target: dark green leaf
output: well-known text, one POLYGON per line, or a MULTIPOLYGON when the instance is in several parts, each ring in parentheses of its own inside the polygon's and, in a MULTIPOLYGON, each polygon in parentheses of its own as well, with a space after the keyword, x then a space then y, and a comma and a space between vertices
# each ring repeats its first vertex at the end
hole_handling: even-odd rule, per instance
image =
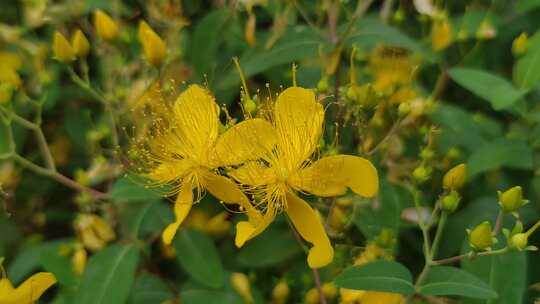
POLYGON ((267 267, 274 266, 287 260, 301 252, 301 249, 291 234, 290 230, 282 228, 275 228, 271 227, 256 238, 247 243, 244 248, 241 249, 238 255, 238 261, 239 263, 248 267, 267 267))
POLYGON ((164 229, 167 224, 171 223, 174 219, 171 208, 167 204, 160 200, 156 201, 134 204, 129 204, 124 212, 122 217, 127 227, 127 232, 134 238, 144 238, 149 233, 159 233, 164 229))
POLYGON ((396 262, 380 260, 361 266, 355 266, 347 268, 340 274, 336 278, 334 282, 338 287, 359 290, 368 290, 399 293, 407 295, 415 292, 412 282, 412 276, 408 269, 402 265, 396 262))
POLYGON ((139 177, 133 176, 126 176, 116 181, 112 188, 111 194, 111 198, 115 201, 122 202, 131 202, 150 201, 154 201, 160 198, 161 196, 157 189, 150 189, 145 186, 145 181, 139 177))
POLYGON ((443 266, 430 268, 424 283, 420 286, 419 291, 422 295, 439 296, 444 296, 455 295, 483 299, 492 299, 497 297, 497 293, 489 286, 484 282, 472 274, 458 268, 443 266))
POLYGON ((507 108, 511 106, 523 96, 527 91, 514 88, 512 84, 503 78, 486 71, 470 68, 453 68, 448 71, 451 78, 459 84, 473 93, 491 103, 492 107, 496 110, 499 110, 507 108))
POLYGON ((160 278, 152 274, 145 272, 137 277, 131 291, 128 303, 133 304, 161 303, 173 297, 170 291, 160 278))
POLYGON ((77 298, 79 304, 108 304, 123 303, 127 300, 133 281, 135 272, 139 257, 139 251, 135 246, 115 244, 108 247, 102 250, 90 258, 88 264, 82 277, 77 298))
POLYGON ((504 167, 520 169, 531 169, 533 165, 532 158, 532 151, 525 141, 511 140, 501 138, 481 146, 470 156, 467 162, 467 172, 470 177, 473 177, 484 172, 501 167, 504 167))
POLYGON ((197 77, 201 77, 211 69, 212 65, 215 61, 216 53, 218 47, 223 38, 222 31, 217 29, 222 29, 229 13, 227 10, 216 10, 205 16, 195 27, 191 49, 191 57, 192 63, 195 69, 195 74, 197 77))
POLYGON ((195 289, 181 292, 181 299, 182 303, 199 304, 229 304, 244 303, 241 297, 234 293, 218 290, 214 290, 195 289))
POLYGON ((212 240, 206 235, 197 231, 184 229, 178 232, 173 242, 177 255, 177 260, 181 267, 194 279, 206 286, 214 288, 218 288, 222 286, 224 282, 224 270, 217 250, 212 240))

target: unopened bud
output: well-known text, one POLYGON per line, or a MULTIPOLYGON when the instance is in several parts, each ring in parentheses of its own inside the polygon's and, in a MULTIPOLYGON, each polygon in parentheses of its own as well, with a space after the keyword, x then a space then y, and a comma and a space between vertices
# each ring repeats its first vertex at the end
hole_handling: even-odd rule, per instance
POLYGON ((528 234, 526 233, 518 233, 510 237, 510 247, 520 250, 520 251, 526 249, 528 244, 528 234))
POLYGON ((149 63, 155 66, 160 66, 165 60, 167 56, 167 48, 163 40, 159 36, 145 21, 140 21, 138 31, 138 36, 139 40, 143 47, 143 51, 146 59, 149 63))
POLYGON ((504 212, 511 213, 517 211, 519 208, 528 203, 528 201, 523 199, 522 194, 522 188, 519 186, 515 186, 502 193, 499 190, 498 194, 499 198, 499 203, 504 212))
POLYGON ((72 39, 72 45, 75 55, 80 58, 84 58, 88 55, 90 50, 90 46, 89 42, 83 32, 79 29, 73 34, 72 39))
POLYGON ((55 58, 59 61, 63 63, 69 63, 75 59, 75 53, 71 45, 64 35, 63 35, 58 31, 54 33, 53 44, 53 53, 55 58))
POLYGON ((422 183, 429 179, 431 172, 431 168, 426 167, 423 165, 422 165, 418 167, 412 172, 414 178, 418 183, 422 183))
POLYGON ((102 10, 99 9, 95 11, 94 18, 94 26, 97 33, 100 38, 106 41, 111 41, 115 39, 118 35, 118 28, 116 24, 113 19, 102 10))
POLYGON ((328 91, 329 86, 328 79, 327 77, 324 77, 320 79, 317 85, 317 90, 322 93, 324 93, 328 91))
POLYGON ((442 50, 448 47, 452 43, 453 39, 453 35, 451 23, 446 19, 445 20, 435 21, 433 23, 431 33, 431 38, 432 46, 433 50, 437 51, 442 50))
POLYGON ((231 279, 230 277, 232 287, 238 292, 246 303, 253 303, 253 297, 251 293, 250 283, 248 277, 244 273, 240 273, 236 272, 231 274, 231 279))
POLYGON ((398 112, 399 116, 403 118, 409 114, 411 110, 411 106, 410 102, 406 101, 402 102, 401 102, 398 107, 398 112))
POLYGON ((453 190, 448 194, 446 195, 442 198, 441 205, 442 209, 448 212, 454 212, 457 208, 461 199, 461 197, 457 191, 453 190))
POLYGON ((476 251, 484 251, 488 249, 492 246, 494 242, 493 240, 491 224, 486 221, 477 226, 471 231, 469 231, 469 243, 472 248, 476 251))
POLYGON ((463 185, 465 181, 466 169, 466 165, 464 164, 460 164, 450 169, 445 175, 443 179, 443 187, 447 189, 457 190, 461 188, 463 185))
POLYGON ((318 304, 320 299, 318 290, 315 288, 311 288, 311 289, 307 291, 304 297, 304 303, 307 304, 318 304))
POLYGON ((80 274, 79 275, 83 273, 85 269, 87 261, 87 253, 85 249, 81 246, 79 247, 81 248, 77 248, 74 253, 72 257, 72 262, 73 268, 76 274, 80 274))
POLYGON ((272 299, 274 304, 283 304, 287 302, 290 293, 290 289, 286 281, 282 280, 275 285, 275 286, 272 291, 272 299))
POLYGON ((513 42, 512 47, 512 53, 516 56, 522 55, 526 53, 527 51, 529 42, 528 41, 528 35, 526 32, 522 32, 513 42))
POLYGON ((337 295, 337 291, 338 293, 337 287, 333 284, 335 283, 327 282, 329 283, 324 283, 322 286, 322 290, 323 294, 327 300, 333 300, 337 295))

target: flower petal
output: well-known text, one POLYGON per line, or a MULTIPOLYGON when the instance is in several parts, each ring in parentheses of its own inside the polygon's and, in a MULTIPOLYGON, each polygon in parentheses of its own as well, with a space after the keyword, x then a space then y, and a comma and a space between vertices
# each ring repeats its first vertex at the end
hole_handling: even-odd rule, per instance
POLYGON ((235 125, 222 134, 218 140, 215 147, 215 161, 220 165, 237 165, 245 162, 249 160, 254 160, 260 158, 265 154, 271 152, 276 143, 276 134, 272 125, 264 119, 250 119, 235 125))
POLYGON ((180 190, 176 199, 174 208, 175 218, 175 222, 170 224, 166 227, 162 233, 162 240, 165 244, 170 245, 178 229, 186 217, 188 215, 193 203, 193 195, 191 183, 190 181, 185 181, 181 186, 180 190))
POLYGON ((290 169, 295 169, 313 153, 319 142, 322 131, 322 126, 324 119, 324 111, 322 105, 316 101, 314 91, 298 87, 292 87, 285 90, 279 95, 275 104, 274 116, 276 129, 278 138, 278 146, 281 160, 285 162, 285 166, 290 169))
POLYGON ((305 240, 313 245, 308 254, 308 265, 312 268, 318 268, 323 267, 332 262, 334 254, 332 246, 318 215, 312 207, 307 203, 291 192, 286 195, 287 201, 287 213, 297 231, 305 240))
POLYGON ((235 244, 239 249, 249 240, 255 237, 264 231, 273 220, 275 217, 275 211, 271 208, 270 204, 264 215, 258 218, 259 220, 242 221, 237 223, 236 227, 237 233, 236 231, 235 244))
POLYGON ((237 169, 228 171, 228 174, 240 183, 244 185, 253 186, 260 186, 270 184, 275 180, 275 176, 272 169, 257 161, 254 161, 246 163, 242 166, 237 169))
POLYGON ((319 196, 335 196, 345 194, 347 186, 354 192, 365 197, 372 197, 377 193, 379 185, 377 171, 370 161, 360 157, 349 155, 335 155, 326 157, 316 161, 310 166, 300 172, 297 178, 292 181, 297 187, 303 190, 319 196))
MULTIPOLYGON (((10 303, 29 304, 34 302, 38 300, 41 295, 49 288, 56 283, 56 278, 52 273, 46 272, 40 272, 33 275, 25 281, 18 287, 7 296, 6 303, 10 303)), ((1 299, 0 302, 4 304, 4 299, 1 299)))
POLYGON ((171 127, 179 142, 178 146, 182 146, 188 152, 188 156, 193 158, 203 163, 207 162, 208 152, 211 147, 213 147, 218 135, 219 123, 218 115, 219 109, 214 98, 207 90, 200 86, 196 85, 192 85, 182 92, 175 102, 174 107, 174 117, 172 122, 170 122, 171 127))
POLYGON ((148 173, 148 177, 158 182, 163 183, 168 183, 178 179, 180 179, 186 175, 192 167, 193 163, 187 159, 176 159, 174 160, 164 161, 155 168, 150 172, 148 173))

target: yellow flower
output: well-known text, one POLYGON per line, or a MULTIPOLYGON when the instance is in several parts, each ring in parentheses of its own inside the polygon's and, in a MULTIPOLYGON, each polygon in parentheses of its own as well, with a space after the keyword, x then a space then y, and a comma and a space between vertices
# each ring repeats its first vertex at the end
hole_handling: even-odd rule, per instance
POLYGON ((112 18, 104 12, 99 9, 95 11, 94 18, 94 27, 97 33, 100 38, 106 41, 112 41, 117 37, 118 33, 118 28, 116 24, 112 18))
MULTIPOLYGON (((142 155, 142 161, 151 166, 147 175, 158 185, 174 185, 174 192, 178 193, 174 209, 176 220, 165 228, 162 234, 163 243, 170 244, 177 230, 189 213, 194 201, 198 201, 205 190, 223 202, 230 204, 239 204, 241 209, 246 212, 251 222, 260 219, 260 213, 252 207, 247 198, 233 181, 216 173, 216 168, 241 164, 249 160, 258 159, 263 152, 270 147, 264 141, 272 126, 263 119, 252 119, 238 124, 232 127, 219 136, 220 123, 218 117, 219 109, 212 95, 205 89, 197 85, 192 85, 179 95, 172 106, 163 116, 154 118, 154 125, 150 128, 154 133, 147 136, 147 146, 137 153, 142 155), (197 190, 197 198, 193 194, 193 189, 197 190)), ((246 222, 240 222, 239 226, 251 225, 246 222)))
POLYGON ((469 241, 470 245, 474 250, 478 251, 482 251, 487 250, 493 245, 494 241, 492 234, 492 230, 490 222, 485 221, 474 228, 470 231, 468 231, 469 237, 469 241))
POLYGON ((109 242, 115 239, 116 235, 108 223, 104 221, 101 217, 93 214, 80 214, 75 221, 75 228, 79 235, 81 241, 85 247, 93 251, 97 251, 101 249, 109 242))
POLYGON ((262 161, 252 161, 237 169, 230 171, 230 175, 243 185, 247 186, 249 192, 261 201, 258 205, 266 211, 263 220, 252 226, 245 224, 238 224, 236 244, 239 248, 248 240, 262 232, 279 212, 286 212, 299 234, 307 241, 313 245, 308 254, 308 265, 313 268, 323 267, 333 260, 333 248, 318 215, 315 210, 294 192, 299 191, 325 197, 344 195, 349 187, 354 192, 366 197, 374 196, 378 190, 378 182, 377 171, 369 161, 363 158, 349 155, 334 155, 311 162, 310 157, 315 151, 320 140, 324 117, 323 106, 316 101, 313 91, 298 87, 291 87, 282 92, 277 99, 274 107, 273 127, 269 126, 265 133, 258 136, 274 142, 274 146, 265 153, 262 161))
POLYGON ((76 56, 80 58, 84 58, 88 55, 90 50, 90 46, 89 42, 83 32, 79 29, 73 34, 72 39, 72 46, 76 56))
POLYGON ((52 273, 46 272, 41 272, 33 275, 16 288, 14 288, 11 282, 6 278, 0 279, 0 304, 30 304, 36 302, 46 290, 56 283, 56 278, 52 273))
POLYGON ((167 48, 163 40, 159 36, 145 21, 140 21, 138 29, 138 38, 143 47, 145 57, 148 62, 155 66, 160 66, 165 60, 167 56, 167 48))
POLYGON ((444 175, 443 180, 443 187, 447 189, 456 190, 460 189, 463 185, 465 181, 466 165, 464 164, 460 164, 452 168, 444 175))
POLYGON ((280 280, 274 287, 272 291, 272 303, 277 304, 283 304, 287 302, 290 293, 290 289, 286 281, 284 280, 280 280))
POLYGON ((233 274, 232 272, 230 279, 232 287, 240 294, 244 301, 244 303, 252 303, 254 302, 253 297, 251 291, 249 279, 244 273, 234 272, 233 274))
POLYGON ((76 249, 72 257, 72 266, 75 272, 75 273, 79 274, 79 275, 83 273, 85 269, 87 261, 87 253, 85 249, 81 246, 79 244, 79 248, 76 249))
POLYGON ((416 67, 412 61, 409 54, 405 51, 401 49, 379 47, 373 50, 369 59, 369 67, 373 75, 374 81, 373 85, 376 91, 385 94, 393 93, 394 88, 403 85, 410 83, 413 78, 416 67))
POLYGON ((53 44, 53 49, 54 57, 59 61, 63 63, 68 63, 75 60, 75 52, 69 42, 64 35, 57 31, 54 33, 53 44))
POLYGON ((451 23, 447 20, 441 20, 439 21, 434 21, 432 25, 431 35, 432 49, 436 51, 442 50, 448 47, 452 43, 453 39, 453 35, 451 23))
POLYGON ((9 69, 16 70, 20 68, 22 64, 20 57, 16 54, 8 52, 0 52, 0 62, 2 62, 3 68, 5 68, 9 69))

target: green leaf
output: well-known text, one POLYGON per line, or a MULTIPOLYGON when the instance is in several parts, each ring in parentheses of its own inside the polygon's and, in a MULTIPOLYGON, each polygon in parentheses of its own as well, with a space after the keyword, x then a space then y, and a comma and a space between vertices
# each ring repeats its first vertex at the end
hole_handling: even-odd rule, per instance
MULTIPOLYGON (((499 297, 495 300, 488 302, 491 304, 506 304, 523 303, 523 297, 526 291, 527 279, 527 267, 526 252, 515 252, 494 256, 489 256, 479 257, 473 260, 464 260, 462 263, 462 268, 467 271, 474 274, 490 285, 492 289, 497 291, 499 297), (508 271, 510 269, 513 271, 508 271)), ((468 304, 479 304, 484 302, 473 300, 465 302, 468 304)))
POLYGON ((181 303, 200 304, 229 304, 244 303, 241 297, 234 293, 220 290, 213 290, 197 289, 192 290, 188 290, 181 293, 181 303))
POLYGON ((161 200, 153 201, 135 204, 129 204, 122 215, 122 219, 126 226, 126 229, 130 236, 137 239, 143 238, 150 233, 159 233, 164 229, 167 224, 171 223, 174 219, 171 208, 161 200))
POLYGON ((511 106, 523 96, 528 91, 524 90, 518 90, 509 82, 505 79, 485 71, 471 68, 454 68, 449 70, 449 74, 452 79, 465 88, 472 92, 479 97, 482 98, 491 103, 492 107, 496 110, 500 110, 505 109, 511 106))
POLYGON ((431 296, 448 296, 453 295, 484 299, 492 299, 497 297, 497 293, 493 289, 480 279, 473 275, 465 271, 455 267, 439 266, 430 269, 424 283, 420 286, 419 291, 421 294, 431 296))
POLYGON ((144 186, 145 181, 142 178, 134 176, 125 176, 116 181, 112 188, 111 194, 111 198, 115 201, 122 202, 129 202, 154 201, 162 197, 161 196, 157 189, 149 189, 144 186))
POLYGON ((538 31, 528 40, 528 49, 526 54, 516 62, 514 66, 513 73, 514 80, 518 87, 526 89, 530 89, 536 86, 540 81, 540 31, 538 31))
POLYGON ((127 300, 133 281, 137 264, 139 259, 139 250, 133 245, 126 245, 114 244, 100 251, 89 259, 89 261, 81 280, 77 297, 79 304, 106 304, 123 303, 127 300))
POLYGON ((487 144, 483 145, 475 151, 469 158, 467 162, 467 169, 469 177, 473 177, 477 175, 500 167, 504 167, 520 169, 532 169, 533 164, 532 155, 532 151, 526 142, 517 140, 509 140, 502 137, 487 144))
POLYGON ((334 282, 338 287, 343 288, 359 290, 366 290, 401 293, 407 295, 415 292, 412 282, 412 275, 406 267, 396 262, 382 260, 359 266, 349 267, 336 277, 334 282))
POLYGON ((249 267, 267 267, 274 266, 283 262, 298 254, 302 251, 288 229, 271 227, 256 238, 247 243, 244 248, 241 249, 238 255, 238 262, 243 265, 249 267))
POLYGON ((200 77, 209 72, 215 62, 217 49, 223 38, 221 30, 215 30, 218 29, 222 29, 227 19, 228 11, 226 10, 216 10, 203 17, 196 27, 195 27, 191 49, 191 60, 195 70, 195 76, 200 77))
POLYGON ((73 243, 72 239, 71 241, 55 241, 55 242, 42 247, 39 259, 45 270, 54 274, 59 283, 64 286, 71 287, 75 286, 78 281, 78 278, 73 269, 70 255, 61 254, 62 246, 67 246, 73 243))
POLYGON ((223 286, 224 280, 224 270, 217 250, 211 238, 200 232, 193 230, 187 230, 185 229, 178 232, 173 242, 173 245, 177 253, 177 260, 181 267, 194 279, 198 282, 208 287, 217 288, 223 286))
MULTIPOLYGON (((381 182, 380 199, 380 205, 375 207, 369 206, 360 209, 355 218, 354 223, 359 229, 368 239, 372 239, 379 235, 382 229, 387 228, 392 229, 397 234, 400 224, 400 215, 403 208, 402 201, 410 198, 406 197, 407 192, 397 185, 392 185, 382 178, 381 182)), ((355 202, 356 205, 361 202, 355 202)))
POLYGON ((174 298, 170 291, 167 287, 161 280, 160 278, 152 274, 145 272, 137 277, 134 284, 129 297, 128 303, 131 304, 161 303, 169 299, 174 298))

